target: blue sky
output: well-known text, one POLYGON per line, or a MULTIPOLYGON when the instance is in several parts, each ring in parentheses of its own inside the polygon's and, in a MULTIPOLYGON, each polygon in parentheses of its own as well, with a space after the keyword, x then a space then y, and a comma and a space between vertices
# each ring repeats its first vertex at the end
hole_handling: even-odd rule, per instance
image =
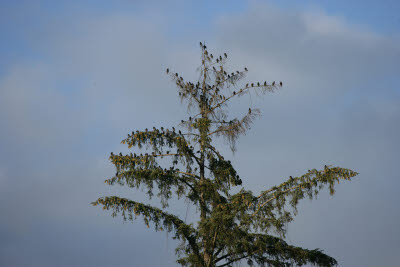
MULTIPOLYGON (((264 115, 255 122, 250 132, 239 140, 237 153, 232 155, 224 142, 217 144, 236 165, 246 187, 256 192, 281 182, 290 175, 301 175, 308 169, 331 164, 353 169, 361 174, 352 181, 338 185, 335 197, 323 192, 315 201, 303 201, 296 219, 289 227, 287 242, 313 249, 320 248, 338 259, 340 266, 396 266, 400 240, 399 177, 397 169, 400 147, 400 89, 400 5, 398 1, 168 1, 125 1, 1 1, 0 10, 0 154, 0 266, 175 266, 174 241, 164 233, 156 233, 139 222, 125 223, 88 204, 103 195, 119 194, 145 202, 145 194, 118 187, 108 188, 102 182, 115 172, 108 160, 109 152, 128 151, 120 142, 129 131, 157 126, 171 127, 177 125, 185 111, 176 97, 176 90, 163 73, 167 66, 194 81, 197 77, 196 68, 199 63, 198 41, 206 41, 211 52, 228 52, 232 68, 249 67, 248 80, 283 80, 283 90, 259 99, 254 97, 234 103, 233 112, 239 114, 251 105, 260 109, 264 115)), ((184 203, 175 203, 173 210, 181 216, 194 215, 195 209, 184 203)))

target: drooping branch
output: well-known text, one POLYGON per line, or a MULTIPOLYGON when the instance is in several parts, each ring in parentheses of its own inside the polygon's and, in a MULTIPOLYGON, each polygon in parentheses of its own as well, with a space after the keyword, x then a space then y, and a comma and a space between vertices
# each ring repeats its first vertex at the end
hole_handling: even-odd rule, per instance
POLYGON ((327 165, 321 172, 315 169, 299 177, 291 177, 285 182, 268 190, 262 192, 258 197, 254 197, 252 204, 249 208, 249 214, 242 217, 239 227, 247 226, 251 225, 256 226, 263 230, 267 229, 272 226, 274 226, 278 232, 284 233, 283 227, 284 223, 293 220, 290 212, 286 211, 286 206, 284 205, 288 202, 293 209, 295 215, 297 212, 298 201, 307 196, 311 198, 317 195, 324 186, 328 186, 332 195, 335 193, 334 189, 335 183, 341 180, 349 180, 358 174, 348 169, 336 167, 329 168, 327 165))
POLYGON ((196 256, 199 262, 203 262, 197 242, 198 234, 196 230, 192 226, 185 223, 175 215, 172 215, 160 209, 124 198, 114 196, 103 197, 92 203, 92 206, 103 205, 103 209, 109 210, 110 209, 113 211, 112 215, 115 216, 120 213, 124 220, 132 220, 141 214, 145 223, 149 227, 149 222, 152 222, 157 232, 159 230, 163 231, 174 232, 176 238, 187 241, 192 251, 196 256))
POLYGON ((218 266, 227 266, 246 258, 249 258, 263 266, 266 263, 275 266, 282 266, 283 262, 294 263, 300 266, 308 263, 323 266, 330 267, 337 264, 336 260, 317 249, 315 250, 309 250, 289 245, 282 239, 270 235, 250 233, 242 231, 236 232, 235 233, 238 238, 236 238, 235 243, 229 244, 226 248, 227 253, 214 260, 216 264, 224 259, 226 262, 218 266))

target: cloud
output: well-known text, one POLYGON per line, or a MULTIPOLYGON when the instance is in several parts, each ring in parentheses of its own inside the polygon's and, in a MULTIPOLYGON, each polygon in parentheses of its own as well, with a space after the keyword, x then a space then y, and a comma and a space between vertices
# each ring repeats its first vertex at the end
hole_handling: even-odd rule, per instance
MULTIPOLYGON (((67 21, 63 18, 32 28, 26 39, 36 52, 35 59, 18 61, 8 67, 0 78, 0 160, 0 202, 9 204, 0 207, 1 218, 0 223, 7 239, 0 243, 0 258, 6 258, 19 266, 26 262, 15 262, 19 246, 26 244, 23 256, 34 258, 32 265, 60 265, 59 256, 44 261, 44 251, 55 247, 68 252, 71 258, 79 254, 83 262, 94 265, 93 256, 115 254, 121 264, 149 252, 153 244, 161 244, 157 234, 148 236, 148 250, 138 245, 142 240, 142 224, 125 225, 119 220, 113 220, 88 204, 99 196, 109 194, 121 194, 144 201, 143 192, 131 194, 129 190, 105 187, 102 182, 115 171, 106 159, 109 152, 125 151, 119 142, 129 131, 157 126, 177 125, 184 111, 176 96, 176 89, 164 75, 166 66, 190 79, 197 79, 196 67, 200 57, 194 33, 189 41, 177 33, 176 41, 170 34, 170 25, 164 21, 176 13, 159 17, 148 13, 137 16, 129 16, 123 13, 106 14, 82 16, 67 21), (135 246, 135 250, 118 253, 121 238, 124 247, 135 246), (81 242, 89 247, 95 243, 96 249, 79 246, 86 256, 72 246, 81 242), (56 236, 34 243, 47 232, 56 236), (96 243, 106 244, 107 250, 96 243)), ((246 185, 254 191, 281 182, 290 175, 298 175, 310 168, 320 168, 327 163, 355 169, 361 173, 354 181, 339 185, 337 196, 332 200, 326 193, 312 204, 305 200, 295 221, 290 227, 289 241, 296 245, 303 245, 311 248, 320 247, 342 260, 344 266, 376 266, 378 260, 385 260, 388 266, 395 261, 389 256, 398 245, 394 241, 400 235, 396 229, 400 216, 393 204, 399 202, 396 163, 399 145, 396 137, 400 135, 399 116, 398 74, 400 58, 399 39, 373 32, 364 27, 352 25, 344 19, 327 15, 320 11, 312 12, 287 11, 267 5, 255 4, 244 12, 219 17, 209 34, 209 49, 213 52, 228 52, 232 66, 240 68, 247 66, 250 70, 248 79, 255 81, 285 81, 283 90, 259 100, 255 98, 238 100, 233 107, 234 115, 247 110, 249 103, 262 109, 264 116, 255 123, 251 131, 239 141, 237 153, 231 157, 246 185), (360 257, 376 243, 388 245, 392 250, 378 246, 380 257, 360 257)), ((106 258, 95 265, 108 264, 106 258)), ((168 266, 175 266, 169 258, 168 266)), ((63 263, 72 263, 63 257, 63 263)))

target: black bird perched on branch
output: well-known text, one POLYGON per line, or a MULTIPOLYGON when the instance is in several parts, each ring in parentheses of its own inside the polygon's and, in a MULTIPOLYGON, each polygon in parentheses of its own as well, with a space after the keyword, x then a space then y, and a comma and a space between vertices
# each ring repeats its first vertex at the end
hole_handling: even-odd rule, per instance
POLYGON ((281 88, 283 84, 281 80, 280 83, 281 88))
POLYGON ((251 109, 250 107, 248 111, 249 113, 250 115, 251 113, 251 109))
POLYGON ((264 85, 265 87, 267 84, 265 80, 264 85))
POLYGON ((167 75, 169 72, 169 68, 167 68, 166 71, 167 75))
POLYGON ((273 81, 272 86, 275 86, 275 81, 273 81))
POLYGON ((243 68, 246 70, 244 71, 248 71, 247 67, 243 68))
POLYGON ((225 58, 227 58, 227 54, 225 52, 224 54, 225 58))

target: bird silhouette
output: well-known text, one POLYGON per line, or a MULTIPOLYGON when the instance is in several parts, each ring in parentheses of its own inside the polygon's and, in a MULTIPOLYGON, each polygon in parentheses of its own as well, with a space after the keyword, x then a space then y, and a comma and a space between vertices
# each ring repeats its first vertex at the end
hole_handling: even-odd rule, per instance
POLYGON ((273 81, 272 86, 275 86, 275 81, 273 81))
POLYGON ((250 115, 251 111, 251 109, 250 107, 248 112, 249 112, 250 115))
POLYGON ((244 70, 245 68, 245 71, 249 71, 248 70, 245 66, 244 70))
POLYGON ((224 54, 225 58, 227 58, 227 54, 225 52, 224 54))
POLYGON ((166 71, 167 75, 169 72, 169 68, 167 68, 166 71))
POLYGON ((281 80, 280 84, 281 88, 283 84, 281 80))

